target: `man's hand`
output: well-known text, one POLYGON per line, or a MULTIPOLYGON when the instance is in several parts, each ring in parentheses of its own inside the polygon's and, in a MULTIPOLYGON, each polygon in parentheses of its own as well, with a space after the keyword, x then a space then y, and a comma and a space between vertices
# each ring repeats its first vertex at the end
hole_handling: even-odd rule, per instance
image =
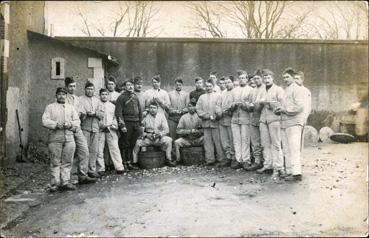
POLYGON ((143 111, 142 116, 143 114, 143 118, 144 116, 145 118, 148 113, 148 111, 143 111))
POLYGON ((63 126, 65 130, 66 129, 70 129, 72 126, 73 125, 69 122, 65 122, 63 126))
POLYGON ((118 129, 116 125, 114 125, 114 124, 110 126, 110 129, 117 130, 118 129))
POLYGON ((121 126, 121 132, 123 133, 127 133, 127 129, 124 125, 122 128, 121 126))
POLYGON ((64 129, 64 124, 62 123, 57 123, 56 128, 57 129, 64 129))

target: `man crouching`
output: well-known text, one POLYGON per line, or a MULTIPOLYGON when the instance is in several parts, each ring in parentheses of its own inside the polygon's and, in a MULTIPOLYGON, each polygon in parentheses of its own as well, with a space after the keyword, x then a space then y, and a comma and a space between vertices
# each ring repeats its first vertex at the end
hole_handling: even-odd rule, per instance
POLYGON ((166 158, 168 161, 169 165, 174 166, 176 162, 173 162, 171 158, 172 144, 172 138, 168 137, 169 130, 168 123, 163 113, 158 113, 158 104, 154 101, 149 102, 149 114, 144 118, 142 123, 144 128, 144 131, 140 138, 137 141, 135 146, 133 150, 133 163, 138 163, 138 153, 141 147, 146 146, 154 145, 161 146, 163 150, 165 150, 166 154, 166 158))
POLYGON ((52 178, 50 191, 54 192, 59 189, 62 190, 74 190, 77 188, 72 184, 70 182, 71 171, 75 149, 75 144, 73 132, 79 125, 80 121, 77 113, 73 106, 65 103, 67 90, 59 86, 56 91, 56 99, 57 101, 47 106, 42 116, 42 122, 43 126, 49 129, 48 149, 49 149, 51 172, 52 178))

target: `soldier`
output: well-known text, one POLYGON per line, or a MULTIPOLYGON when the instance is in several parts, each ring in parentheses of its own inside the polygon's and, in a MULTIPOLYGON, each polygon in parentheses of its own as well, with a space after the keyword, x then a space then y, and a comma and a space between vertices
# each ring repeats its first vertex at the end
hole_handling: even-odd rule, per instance
POLYGON ((206 93, 205 89, 204 88, 204 83, 202 78, 200 77, 196 77, 195 80, 195 90, 190 92, 190 101, 197 103, 198 100, 200 96, 206 93))
POLYGON ((142 90, 142 81, 143 81, 141 77, 140 76, 136 76, 133 81, 134 83, 134 92, 138 98, 140 103, 141 113, 143 114, 143 118, 145 115, 146 117, 147 111, 145 111, 145 101, 142 90), (145 113, 145 114, 142 113, 146 112, 145 113))
POLYGON ((173 162, 171 157, 172 143, 172 139, 168 136, 169 130, 168 124, 166 119, 163 113, 158 113, 158 109, 159 105, 157 103, 155 99, 149 103, 149 114, 144 118, 142 123, 143 125, 144 131, 141 138, 138 139, 135 146, 133 150, 133 162, 136 163, 138 162, 138 153, 141 147, 145 146, 156 145, 161 146, 166 153, 166 157, 167 161, 170 166, 175 166, 176 164, 174 160, 173 162))
POLYGON ((296 74, 294 70, 288 67, 283 73, 283 78, 288 87, 285 90, 285 98, 282 105, 277 108, 275 112, 281 113, 281 133, 283 152, 285 159, 286 173, 285 180, 290 181, 301 181, 302 177, 301 160, 302 135, 302 129, 305 122, 306 116, 304 112, 305 95, 303 89, 295 83, 294 77, 296 74))
POLYGON ((214 92, 220 93, 221 89, 220 88, 217 84, 218 83, 217 80, 218 82, 217 77, 217 73, 218 72, 214 71, 210 73, 209 77, 212 81, 214 86, 213 91, 214 89, 214 92))
POLYGON ((304 124, 306 125, 309 114, 310 116, 311 110, 311 105, 312 101, 311 94, 310 90, 303 85, 304 79, 304 74, 302 71, 298 71, 294 77, 295 81, 296 84, 301 87, 304 95, 304 113, 305 117, 304 124))
POLYGON ((253 76, 253 80, 255 84, 255 88, 252 89, 250 96, 250 100, 252 104, 252 112, 250 112, 250 117, 251 121, 250 126, 250 136, 251 140, 252 156, 254 159, 253 163, 247 170, 251 171, 259 169, 263 167, 262 162, 262 150, 259 123, 260 125, 260 116, 262 107, 259 102, 265 101, 266 93, 265 86, 262 81, 262 73, 259 69, 255 71, 253 76))
MULTIPOLYGON (((221 142, 226 158, 219 166, 222 167, 226 167, 230 165, 231 161, 234 156, 234 151, 233 138, 231 126, 232 112, 231 110, 232 100, 233 81, 229 76, 227 78, 225 78, 226 91, 221 93, 219 104, 219 110, 218 117, 220 118, 219 123, 219 127, 221 142)), ((222 80, 219 81, 222 82, 222 80)))
POLYGON ((146 111, 148 108, 149 104, 152 100, 156 101, 159 107, 158 109, 158 113, 163 113, 166 117, 166 109, 167 111, 170 104, 170 101, 168 93, 164 90, 160 88, 161 81, 160 76, 161 75, 157 75, 152 78, 152 84, 153 88, 149 89, 144 93, 145 103, 146 111))
POLYGON ((96 170, 96 164, 98 153, 99 131, 99 121, 103 119, 104 113, 102 105, 99 99, 93 95, 95 89, 94 84, 88 81, 85 85, 85 95, 80 97, 79 105, 79 109, 81 116, 81 120, 82 122, 81 127, 84 135, 86 139, 89 150, 89 171, 88 175, 91 177, 98 178, 100 177, 96 170))
POLYGON ((169 116, 168 121, 170 133, 170 137, 174 140, 176 139, 176 131, 179 120, 182 115, 188 112, 187 106, 189 102, 189 94, 186 92, 182 90, 183 84, 183 80, 180 78, 176 78, 175 83, 175 90, 171 91, 169 94, 170 103, 169 110, 169 116))
POLYGON ((235 160, 233 160, 231 164, 231 168, 236 169, 243 167, 246 169, 251 165, 250 146, 250 117, 248 111, 248 99, 252 88, 247 85, 248 77, 247 72, 243 71, 239 76, 240 86, 232 90, 232 103, 231 107, 232 115, 231 124, 235 154, 235 160))
POLYGON ((73 132, 79 127, 80 121, 77 113, 73 106, 65 103, 67 91, 64 88, 60 87, 56 89, 56 102, 50 104, 46 107, 42 117, 42 122, 43 126, 49 129, 49 137, 48 146, 50 157, 51 172, 52 178, 50 191, 54 192, 59 189, 62 190, 74 190, 77 188, 72 184, 70 182, 70 177, 75 149, 74 134, 73 132))
POLYGON ((190 102, 188 105, 188 110, 189 112, 185 114, 180 118, 177 129, 177 135, 181 138, 179 138, 174 142, 176 153, 176 162, 180 162, 181 158, 180 157, 180 148, 187 146, 196 146, 203 145, 204 141, 203 140, 203 132, 201 128, 201 120, 198 116, 196 112, 196 103, 190 102))
POLYGON ((209 78, 206 82, 206 94, 201 95, 196 105, 196 108, 198 115, 202 120, 202 127, 204 131, 204 145, 205 153, 206 165, 213 165, 217 162, 221 162, 224 158, 224 152, 220 142, 219 125, 218 119, 216 114, 217 110, 218 100, 220 100, 219 93, 214 92, 213 80, 209 78), (216 161, 214 153, 214 146, 217 154, 217 161, 216 161))
POLYGON ((100 89, 100 100, 101 100, 104 113, 103 119, 99 121, 100 126, 99 139, 98 155, 97 162, 97 170, 100 176, 104 175, 105 171, 104 151, 105 143, 107 144, 109 153, 115 169, 118 174, 123 174, 124 169, 120 152, 118 144, 118 134, 117 136, 118 124, 116 118, 114 114, 115 112, 115 108, 114 104, 108 101, 109 90, 105 89, 100 89))
POLYGON ((134 91, 133 81, 130 80, 125 82, 125 86, 127 90, 122 94, 119 97, 116 104, 115 113, 118 123, 120 130, 121 137, 119 142, 124 164, 126 168, 133 170, 139 169, 136 163, 138 161, 133 161, 132 153, 138 137, 140 136, 140 129, 142 118, 142 114, 141 105, 139 99, 134 91))
MULTIPOLYGON (((87 184, 97 182, 96 178, 92 178, 88 176, 89 164, 89 152, 88 148, 87 141, 81 129, 81 126, 79 125, 74 132, 74 140, 76 145, 75 154, 78 161, 78 178, 79 184, 87 184)), ((65 85, 67 92, 66 99, 66 103, 72 105, 79 115, 79 117, 81 116, 79 112, 79 97, 75 95, 76 83, 73 77, 65 77, 65 85)))
POLYGON ((278 106, 282 105, 284 97, 284 90, 280 87, 274 84, 274 73, 268 69, 263 69, 263 78, 266 89, 265 101, 261 101, 259 102, 263 107, 260 118, 260 127, 261 141, 263 148, 263 153, 264 163, 263 168, 257 170, 258 173, 266 173, 273 172, 272 179, 276 179, 280 176, 284 176, 283 162, 283 158, 281 150, 280 114, 275 111, 278 106))
POLYGON ((114 77, 113 76, 109 76, 106 83, 106 88, 107 88, 109 93, 108 95, 108 99, 111 103, 115 104, 118 97, 119 97, 120 93, 116 91, 116 81, 114 77))
POLYGON ((226 84, 226 77, 224 76, 219 79, 219 83, 220 93, 226 92, 227 91, 226 84))

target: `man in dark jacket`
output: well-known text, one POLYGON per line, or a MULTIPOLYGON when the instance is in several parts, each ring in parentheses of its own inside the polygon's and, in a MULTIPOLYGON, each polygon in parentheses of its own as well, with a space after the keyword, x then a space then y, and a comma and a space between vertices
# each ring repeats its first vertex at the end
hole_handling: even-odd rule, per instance
POLYGON ((125 82, 126 91, 121 94, 116 101, 116 105, 115 114, 118 122, 120 134, 119 146, 121 151, 122 156, 124 165, 126 168, 134 170, 138 169, 137 165, 132 162, 132 151, 135 145, 136 141, 140 134, 140 127, 142 119, 142 113, 140 104, 139 100, 137 96, 134 92, 134 84, 132 80, 130 80, 125 82))
POLYGON ((190 100, 192 102, 197 103, 198 100, 201 95, 206 93, 205 89, 204 88, 204 82, 202 78, 200 77, 196 77, 195 80, 195 90, 190 92, 190 96, 189 94, 190 100))

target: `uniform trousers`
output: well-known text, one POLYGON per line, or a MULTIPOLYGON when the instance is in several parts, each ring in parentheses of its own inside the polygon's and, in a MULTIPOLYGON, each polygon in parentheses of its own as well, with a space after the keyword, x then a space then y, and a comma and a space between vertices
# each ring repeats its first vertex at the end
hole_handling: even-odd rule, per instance
POLYGON ((283 170, 283 157, 281 147, 281 138, 280 121, 274 121, 269 123, 260 123, 260 128, 261 142, 263 149, 264 164, 264 168, 278 170, 283 170))
POLYGON ((67 142, 53 142, 49 143, 48 147, 50 158, 50 165, 52 178, 51 185, 62 186, 70 183, 70 179, 72 166, 75 149, 76 146, 74 141, 67 142))
POLYGON ((283 152, 285 159, 286 174, 298 175, 301 175, 302 172, 301 159, 302 137, 301 139, 302 131, 302 126, 300 125, 296 125, 281 129, 281 136, 282 142, 283 152))

